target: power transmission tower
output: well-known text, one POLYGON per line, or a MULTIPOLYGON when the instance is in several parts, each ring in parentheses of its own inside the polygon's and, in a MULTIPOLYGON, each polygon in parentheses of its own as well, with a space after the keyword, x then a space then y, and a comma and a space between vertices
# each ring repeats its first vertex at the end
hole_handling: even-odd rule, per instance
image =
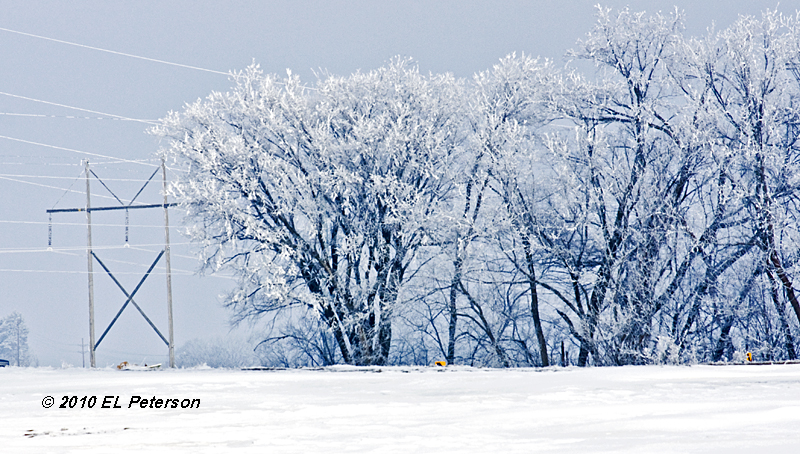
POLYGON ((171 271, 168 208, 177 204, 167 202, 166 185, 166 167, 163 159, 160 168, 162 175, 162 189, 165 197, 162 204, 144 204, 132 205, 136 199, 157 173, 159 169, 155 170, 134 197, 128 204, 123 203, 90 168, 88 159, 85 163, 86 185, 86 206, 78 208, 56 209, 47 210, 47 214, 75 212, 85 212, 87 223, 87 258, 89 313, 89 341, 90 367, 96 368, 96 357, 95 352, 97 348, 129 304, 133 305, 156 333, 168 347, 170 368, 175 368, 174 351, 174 342, 171 271), (163 208, 165 233, 164 248, 152 263, 133 291, 129 293, 117 279, 111 271, 92 249, 92 212, 99 211, 126 210, 126 244, 128 237, 127 213, 131 209, 163 208), (164 336, 133 298, 163 256, 165 258, 167 298, 168 330, 168 339, 164 336), (94 287, 93 270, 94 260, 98 263, 127 298, 125 302, 97 341, 95 342, 94 287), (120 202, 120 206, 91 207, 90 175, 92 175, 120 202))

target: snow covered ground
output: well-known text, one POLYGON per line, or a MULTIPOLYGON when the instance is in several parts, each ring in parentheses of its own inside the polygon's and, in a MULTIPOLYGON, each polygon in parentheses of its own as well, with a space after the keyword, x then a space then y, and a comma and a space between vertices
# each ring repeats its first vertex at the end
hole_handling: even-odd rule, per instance
POLYGON ((344 452, 500 452, 755 453, 800 453, 800 365, 728 366, 515 369, 501 370, 458 368, 385 368, 368 370, 344 367, 318 370, 250 371, 197 369, 189 370, 136 371, 30 368, 0 368, 0 453, 35 453, 58 452, 105 453, 127 451, 208 453, 229 452, 287 453, 344 452), (85 407, 95 395, 94 408, 59 408, 65 396, 87 397, 85 407), (52 408, 42 407, 46 396, 55 398, 52 408), (199 398, 200 408, 179 408, 199 398))

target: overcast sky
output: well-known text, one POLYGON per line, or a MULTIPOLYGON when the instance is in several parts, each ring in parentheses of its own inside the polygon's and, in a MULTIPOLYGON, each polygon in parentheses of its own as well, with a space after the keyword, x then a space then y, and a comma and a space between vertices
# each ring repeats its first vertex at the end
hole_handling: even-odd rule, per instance
MULTIPOLYGON (((149 123, 118 119, 155 120, 215 90, 226 90, 231 84, 224 74, 256 62, 267 72, 283 73, 289 68, 310 84, 320 69, 342 75, 378 67, 395 55, 413 57, 424 72, 451 72, 463 78, 490 67, 511 51, 563 61, 561 56, 592 28, 595 1, 466 1, 462 0, 396 1, 149 1, 0 1, 0 44, 0 318, 18 310, 24 317, 30 332, 29 344, 42 365, 81 364, 81 341, 88 343, 88 312, 85 214, 79 213, 53 214, 52 251, 48 250, 48 209, 79 207, 86 205, 82 160, 88 158, 92 169, 118 198, 129 201, 156 169, 159 143, 145 133, 149 123), (193 67, 169 65, 154 59, 193 67)), ((233 280, 192 274, 198 265, 180 232, 180 211, 170 211, 174 277, 175 340, 178 346, 191 339, 229 334, 228 315, 217 296, 231 288, 233 280)), ((163 245, 163 213, 159 210, 130 211, 129 246, 125 248, 125 212, 93 212, 93 241, 98 255, 130 293, 163 245)), ((605 1, 604 6, 650 12, 684 10, 688 34, 701 35, 713 24, 724 29, 741 14, 755 14, 778 3, 747 0, 686 1, 605 1)), ((98 349, 98 367, 128 361, 166 362, 166 347, 133 307, 128 307, 98 349)), ((164 270, 161 261, 134 298, 165 335, 167 331, 164 270)), ((106 274, 95 274, 96 333, 98 338, 126 299, 106 274)), ((95 178, 91 181, 93 207, 120 204, 95 178)), ((159 173, 136 200, 145 203, 161 203, 159 173)), ((779 10, 792 14, 800 2, 782 1, 779 10)), ((104 273, 95 262, 94 273, 104 273)))

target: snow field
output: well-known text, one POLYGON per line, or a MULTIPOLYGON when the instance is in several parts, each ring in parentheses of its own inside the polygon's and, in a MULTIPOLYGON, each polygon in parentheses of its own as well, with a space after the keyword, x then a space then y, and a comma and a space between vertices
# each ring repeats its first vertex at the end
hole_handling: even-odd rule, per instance
POLYGON ((800 453, 800 366, 728 366, 513 369, 431 368, 394 367, 374 369, 336 367, 323 370, 252 371, 196 369, 140 372, 99 369, 0 368, 0 453, 99 453, 135 451, 211 453, 414 452, 534 452, 727 453, 747 452, 800 453), (201 399, 200 409, 127 407, 132 396, 162 399, 201 399), (95 408, 58 408, 65 396, 98 396, 95 408), (119 408, 99 408, 104 396, 119 396, 119 408), (42 402, 47 395, 56 399, 52 408, 44 408, 42 402))

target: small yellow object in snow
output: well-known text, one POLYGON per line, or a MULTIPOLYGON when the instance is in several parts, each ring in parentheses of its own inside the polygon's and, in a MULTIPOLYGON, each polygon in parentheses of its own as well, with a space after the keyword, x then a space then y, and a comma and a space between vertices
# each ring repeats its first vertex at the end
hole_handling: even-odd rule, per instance
POLYGON ((117 367, 120 371, 121 370, 128 367, 128 362, 126 361, 124 361, 118 365, 117 367))
POLYGON ((445 367, 447 365, 446 361, 436 361, 435 364, 436 366, 445 367))
POLYGON ((752 362, 753 361, 753 357, 751 352, 747 352, 746 354, 746 358, 748 362, 752 362))

